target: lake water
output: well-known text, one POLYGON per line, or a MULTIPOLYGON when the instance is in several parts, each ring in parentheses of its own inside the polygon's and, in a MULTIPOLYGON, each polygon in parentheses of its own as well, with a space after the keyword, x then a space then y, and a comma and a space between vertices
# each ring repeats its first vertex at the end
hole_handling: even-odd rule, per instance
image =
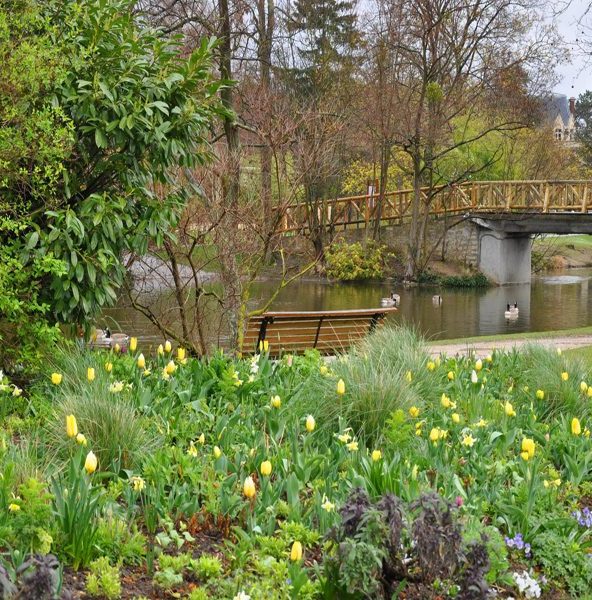
MULTIPOLYGON (((592 269, 577 269, 534 276, 531 284, 494 287, 479 290, 439 288, 430 286, 405 288, 399 285, 392 286, 387 283, 331 283, 314 279, 300 281, 282 290, 273 305, 273 310, 319 310, 369 308, 379 307, 381 298, 387 296, 392 289, 402 297, 399 312, 389 317, 392 321, 412 324, 430 339, 458 338, 481 335, 564 329, 592 325, 592 269), (517 320, 507 321, 504 316, 506 304, 518 302, 519 314, 517 320), (442 306, 433 306, 432 299, 433 294, 440 294, 443 299, 442 306)), ((104 312, 108 322, 130 335, 137 335, 143 342, 152 343, 161 341, 162 337, 149 321, 131 309, 122 304, 104 312)), ((253 306, 271 293, 274 282, 258 282, 254 295, 253 306)))

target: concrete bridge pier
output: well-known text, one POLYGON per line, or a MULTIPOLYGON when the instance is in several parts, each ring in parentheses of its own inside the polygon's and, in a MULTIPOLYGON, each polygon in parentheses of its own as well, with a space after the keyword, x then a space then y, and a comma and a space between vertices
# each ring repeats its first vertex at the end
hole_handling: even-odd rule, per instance
POLYGON ((516 284, 529 283, 531 279, 531 254, 532 242, 530 234, 510 233, 480 227, 478 237, 479 244, 478 263, 479 270, 493 282, 499 284, 516 284))

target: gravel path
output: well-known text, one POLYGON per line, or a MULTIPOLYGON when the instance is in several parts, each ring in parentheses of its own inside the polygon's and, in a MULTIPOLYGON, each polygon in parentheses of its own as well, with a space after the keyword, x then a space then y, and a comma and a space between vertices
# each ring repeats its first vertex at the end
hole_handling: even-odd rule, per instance
POLYGON ((495 349, 511 349, 515 347, 520 347, 529 344, 536 344, 553 349, 560 348, 563 350, 573 348, 578 348, 592 345, 592 335, 563 336, 547 338, 530 338, 505 340, 443 344, 433 343, 429 345, 430 353, 435 356, 443 353, 452 356, 459 354, 466 355, 472 353, 483 356, 489 354, 495 349))

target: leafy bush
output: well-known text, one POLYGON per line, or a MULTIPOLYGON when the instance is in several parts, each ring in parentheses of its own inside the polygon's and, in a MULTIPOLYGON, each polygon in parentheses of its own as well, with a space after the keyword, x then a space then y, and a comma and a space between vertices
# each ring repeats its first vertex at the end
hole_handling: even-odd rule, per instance
POLYGON ((488 287, 490 283, 486 276, 480 272, 474 275, 454 276, 447 276, 439 278, 440 284, 446 287, 467 288, 479 288, 488 287))
POLYGON ((386 256, 386 248, 370 241, 363 245, 358 242, 351 244, 342 241, 331 244, 325 251, 327 274, 329 278, 345 281, 353 281, 382 278, 384 273, 384 264, 386 256))
POLYGON ((486 546, 475 542, 463 547, 460 525, 450 505, 436 494, 426 494, 406 507, 393 494, 386 494, 376 502, 372 503, 366 492, 359 488, 354 489, 340 511, 341 522, 328 533, 329 546, 323 562, 328 596, 355 598, 391 598, 401 584, 413 574, 414 579, 430 584, 453 577, 458 581, 459 598, 487 598, 488 586, 484 578, 489 566, 486 546))
POLYGON ((86 587, 87 593, 92 597, 101 597, 110 600, 118 600, 121 596, 121 587, 119 571, 118 567, 111 565, 107 557, 100 557, 94 561, 89 565, 90 573, 87 578, 86 587))

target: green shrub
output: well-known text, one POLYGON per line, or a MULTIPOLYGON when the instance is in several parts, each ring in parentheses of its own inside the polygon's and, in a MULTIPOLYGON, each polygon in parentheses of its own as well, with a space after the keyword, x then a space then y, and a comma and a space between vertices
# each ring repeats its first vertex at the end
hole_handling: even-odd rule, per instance
POLYGON ((146 539, 144 535, 138 531, 135 524, 130 525, 121 519, 112 516, 107 518, 99 519, 95 543, 100 552, 113 560, 120 560, 124 563, 129 564, 140 564, 146 553, 146 539))
POLYGON ((121 589, 120 576, 118 567, 111 565, 107 557, 101 557, 90 563, 90 573, 87 578, 86 589, 89 595, 93 597, 102 597, 108 600, 118 600, 121 596, 121 589))
POLYGON ((221 576, 222 572, 222 564, 218 558, 214 556, 202 555, 197 560, 192 562, 192 569, 197 578, 204 580, 210 580, 221 576))
POLYGON ((373 242, 369 242, 363 245, 358 242, 349 245, 343 241, 332 243, 326 250, 325 254, 327 269, 327 274, 329 278, 345 281, 352 281, 382 278, 384 274, 384 263, 386 255, 386 248, 373 242))
POLYGON ((446 276, 440 278, 440 284, 446 287, 467 288, 477 288, 488 287, 490 283, 486 276, 482 273, 478 273, 473 275, 455 276, 446 276))

